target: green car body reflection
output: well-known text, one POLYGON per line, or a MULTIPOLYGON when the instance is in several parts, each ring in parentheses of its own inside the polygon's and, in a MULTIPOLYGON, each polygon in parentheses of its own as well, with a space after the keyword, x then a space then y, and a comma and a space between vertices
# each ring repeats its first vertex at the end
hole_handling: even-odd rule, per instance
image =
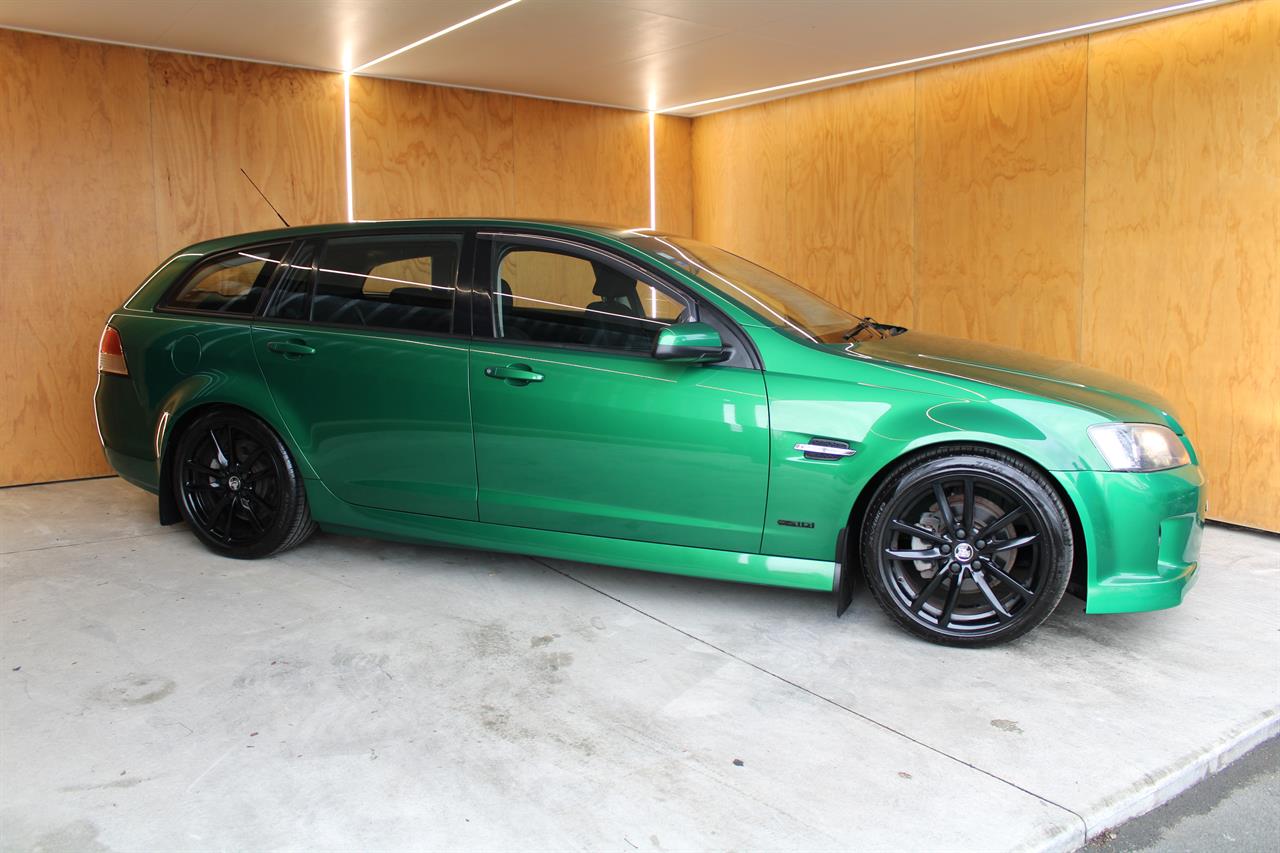
POLYGON ((106 456, 123 478, 158 494, 162 521, 186 520, 208 547, 232 557, 260 557, 300 543, 317 526, 329 531, 509 551, 702 577, 834 592, 842 610, 859 575, 896 622, 929 641, 982 646, 1018 637, 1050 614, 1070 584, 1093 614, 1150 610, 1177 605, 1195 578, 1204 507, 1196 452, 1167 404, 1149 391, 1083 367, 987 345, 928 335, 848 314, 784 279, 719 249, 671 235, 559 223, 503 220, 423 220, 294 228, 201 242, 170 257, 108 320, 100 348, 96 410, 106 456))

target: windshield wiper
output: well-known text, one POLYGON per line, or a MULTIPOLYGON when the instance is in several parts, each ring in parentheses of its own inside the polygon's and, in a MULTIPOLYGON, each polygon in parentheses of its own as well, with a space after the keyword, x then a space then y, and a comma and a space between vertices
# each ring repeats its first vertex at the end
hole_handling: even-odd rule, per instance
POLYGON ((869 316, 860 318, 860 322, 842 336, 842 340, 848 341, 865 331, 869 329, 874 331, 882 338, 887 337, 886 333, 881 329, 881 325, 869 316))

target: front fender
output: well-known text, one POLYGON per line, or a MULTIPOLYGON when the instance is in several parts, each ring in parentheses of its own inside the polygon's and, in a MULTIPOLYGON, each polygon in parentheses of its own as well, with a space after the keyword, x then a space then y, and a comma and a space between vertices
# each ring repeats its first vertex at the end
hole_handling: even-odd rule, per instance
POLYGON ((855 501, 886 469, 913 452, 944 444, 981 444, 1004 448, 1025 457, 1049 471, 1086 471, 1095 466, 1086 428, 1099 420, 1092 412, 1011 392, 995 396, 959 398, 869 383, 794 375, 768 377, 771 423, 770 485, 762 544, 762 553, 829 560, 839 531, 848 523, 855 501), (794 447, 817 437, 845 441, 856 454, 839 460, 810 460, 794 447))

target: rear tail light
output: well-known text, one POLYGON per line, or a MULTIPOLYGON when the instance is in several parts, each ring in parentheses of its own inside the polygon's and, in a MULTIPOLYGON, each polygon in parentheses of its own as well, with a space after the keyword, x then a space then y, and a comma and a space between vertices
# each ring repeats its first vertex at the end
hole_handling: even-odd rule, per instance
POLYGON ((108 325, 104 329, 100 340, 98 360, 98 369, 100 373, 109 373, 128 376, 128 371, 119 334, 116 329, 108 325))

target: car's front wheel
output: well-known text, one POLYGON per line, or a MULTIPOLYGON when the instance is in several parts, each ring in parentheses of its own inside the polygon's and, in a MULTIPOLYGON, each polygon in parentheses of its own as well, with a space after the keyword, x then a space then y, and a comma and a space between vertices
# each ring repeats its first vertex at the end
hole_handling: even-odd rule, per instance
POLYGON ((301 477, 290 454, 275 432, 259 419, 241 410, 221 409, 199 415, 178 437, 172 466, 173 488, 182 516, 201 541, 217 553, 236 558, 256 558, 270 555, 302 543, 317 528, 311 517, 301 477))
POLYGON ((912 632, 935 643, 959 646, 991 645, 1017 638, 1045 620, 1061 600, 1070 576, 1074 545, 1069 515, 1058 494, 1042 473, 1016 456, 988 448, 947 448, 925 452, 894 469, 872 496, 862 533, 862 563, 872 592, 889 616, 912 632))

